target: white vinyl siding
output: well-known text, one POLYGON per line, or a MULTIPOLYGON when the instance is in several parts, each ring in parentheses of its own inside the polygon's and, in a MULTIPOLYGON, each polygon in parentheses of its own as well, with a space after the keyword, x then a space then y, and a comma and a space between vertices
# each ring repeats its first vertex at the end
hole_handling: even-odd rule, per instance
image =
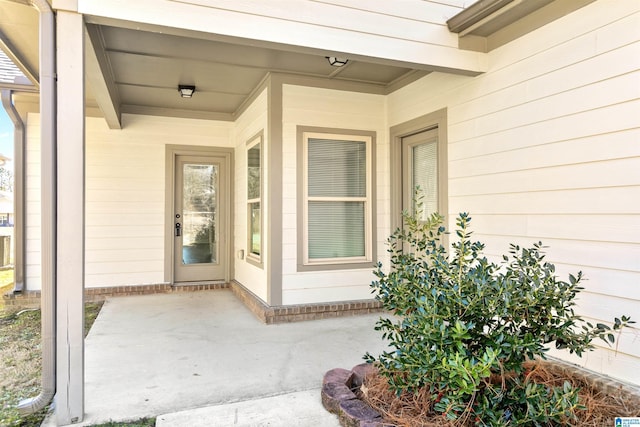
MULTIPOLYGON (((582 270, 587 279, 578 310, 589 319, 607 322, 614 316, 640 313, 640 113, 640 3, 634 0, 598 0, 486 54, 457 50, 457 36, 448 32, 444 22, 471 2, 460 0, 427 1, 409 0, 400 9, 392 2, 363 2, 356 0, 299 1, 293 9, 290 2, 195 0, 188 2, 144 0, 135 2, 78 0, 79 13, 171 27, 178 22, 182 30, 215 31, 219 37, 230 36, 298 46, 298 50, 315 49, 422 65, 435 65, 438 70, 404 88, 385 96, 284 84, 282 91, 282 111, 267 111, 267 105, 276 105, 264 89, 234 123, 123 115, 123 130, 109 131, 100 119, 87 118, 87 286, 111 286, 162 282, 164 187, 164 144, 235 146, 233 277, 266 302, 268 272, 239 258, 238 253, 247 249, 246 140, 264 131, 264 159, 282 155, 282 230, 264 229, 262 262, 267 266, 269 233, 282 234, 282 303, 286 305, 371 298, 372 268, 299 272, 298 179, 297 128, 302 126, 341 129, 367 129, 376 135, 373 210, 376 215, 374 249, 383 263, 388 263, 385 242, 390 233, 391 205, 389 128, 446 108, 447 116, 447 175, 449 225, 460 211, 471 212, 474 236, 487 243, 486 254, 494 260, 507 251, 509 242, 527 245, 539 240, 550 246, 547 259, 556 264, 560 277, 582 270), (269 113, 282 125, 282 141, 272 141, 278 152, 270 153, 269 113), (451 69, 472 71, 463 75, 444 72, 451 69)), ((30 114, 27 123, 27 289, 40 288, 39 138, 38 114, 30 114)), ((640 385, 640 351, 637 328, 622 332, 617 352, 597 342, 598 349, 575 363, 640 385)), ((264 193, 261 209, 269 213, 269 194, 264 193)), ((269 171, 264 170, 264 189, 269 189, 269 171)))
MULTIPOLYGON (((539 240, 549 246, 547 259, 555 264, 560 277, 582 270, 586 278, 578 309, 589 320, 605 323, 622 314, 635 315, 640 305, 640 174, 640 71, 640 3, 632 1, 599 0, 491 52, 489 56, 490 68, 487 73, 474 78, 434 73, 388 96, 390 126, 442 108, 448 111, 449 224, 460 211, 471 212, 474 237, 487 243, 486 252, 494 261, 507 252, 509 242, 528 245, 539 240)), ((617 350, 595 341, 598 350, 578 359, 556 351, 551 353, 598 371, 640 385, 640 351, 637 328, 622 331, 617 350)))
MULTIPOLYGON (((233 124, 226 122, 130 115, 123 115, 124 130, 109 130, 103 119, 87 117, 86 122, 85 286, 89 288, 164 283, 164 261, 165 157, 165 144, 176 144, 229 146, 233 124)), ((27 148, 27 242, 26 277, 28 290, 40 290, 40 169, 39 114, 29 114, 27 148)))
MULTIPOLYGON (((298 228, 298 191, 302 175, 298 173, 298 128, 303 127, 368 130, 377 137, 371 153, 377 159, 387 159, 389 155, 387 131, 385 121, 385 96, 289 85, 283 87, 283 242, 283 275, 282 279, 283 305, 292 304, 365 299, 371 298, 370 284, 373 279, 373 261, 363 268, 349 268, 338 270, 321 269, 313 271, 299 271, 299 252, 301 241, 298 237, 303 230, 298 228)), ((371 204, 376 214, 375 237, 372 246, 377 254, 386 254, 384 243, 389 233, 389 164, 384 161, 375 161, 375 197, 371 204)))
POLYGON ((170 0, 138 0, 131 2, 120 0, 78 0, 78 12, 84 14, 171 27, 178 26, 183 29, 199 31, 206 33, 213 31, 218 35, 289 45, 295 45, 311 53, 319 50, 323 52, 342 52, 347 56, 365 56, 469 72, 483 72, 486 68, 485 57, 480 53, 458 49, 457 35, 448 31, 445 21, 460 12, 470 2, 454 0, 443 1, 403 0, 400 7, 392 2, 365 2, 361 0, 333 0, 329 1, 285 0, 272 1, 256 0, 233 2, 222 0, 194 0, 178 2, 170 0))
POLYGON ((232 123, 159 117, 123 115, 123 130, 109 130, 101 119, 87 118, 86 142, 86 287, 164 283, 164 276, 165 196, 165 145, 170 144, 230 146, 232 123))
POLYGON ((262 225, 266 225, 266 218, 269 207, 267 195, 268 183, 268 165, 267 161, 270 149, 269 142, 267 104, 268 106, 268 90, 264 89, 239 117, 234 124, 234 137, 235 147, 234 188, 235 196, 233 249, 231 256, 234 266, 234 279, 264 301, 268 300, 267 270, 266 266, 270 255, 267 250, 271 231, 267 227, 263 227, 261 236, 262 250, 259 263, 250 254, 248 227, 249 221, 247 205, 248 195, 247 164, 247 142, 253 140, 257 135, 261 135, 261 151, 262 161, 261 168, 262 186, 261 203, 262 225), (245 255, 244 259, 240 259, 237 255, 241 250, 245 255))
POLYGON ((40 167, 41 163, 40 124, 40 115, 36 113, 29 113, 26 122, 26 136, 25 159, 26 165, 25 176, 25 281, 27 290, 40 290, 42 285, 41 274, 41 178, 40 167))

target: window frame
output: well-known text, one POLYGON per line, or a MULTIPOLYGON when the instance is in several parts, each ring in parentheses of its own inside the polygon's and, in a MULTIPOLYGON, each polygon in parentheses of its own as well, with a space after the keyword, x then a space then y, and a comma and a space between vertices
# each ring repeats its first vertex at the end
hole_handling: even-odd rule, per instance
MULTIPOLYGON (((391 127, 389 137, 391 145, 390 150, 390 164, 391 168, 390 181, 391 187, 390 210, 391 230, 403 227, 402 212, 405 207, 403 201, 406 182, 406 174, 403 167, 402 138, 425 131, 434 130, 437 135, 438 200, 438 211, 444 218, 444 226, 449 230, 448 195, 448 134, 447 109, 444 108, 391 127)), ((448 235, 444 235, 443 240, 447 248, 449 243, 448 235)))
POLYGON ((371 131, 298 126, 298 175, 298 259, 297 266, 299 271, 307 271, 372 268, 376 255, 376 212, 375 205, 376 201, 375 188, 375 151, 376 133, 371 131), (308 192, 309 185, 308 162, 308 140, 314 138, 365 142, 366 150, 365 197, 309 197, 308 192), (310 201, 345 201, 364 202, 364 255, 356 257, 309 259, 309 230, 308 225, 310 201))
POLYGON ((249 263, 261 268, 263 268, 264 242, 264 204, 263 200, 264 190, 264 155, 263 132, 261 131, 248 140, 246 144, 246 175, 247 179, 246 184, 246 188, 247 222, 246 220, 247 242, 246 259, 249 263), (260 148, 260 154, 259 159, 260 163, 259 180, 259 197, 255 198, 249 198, 249 160, 248 156, 251 149, 258 145, 260 148), (260 229, 259 233, 260 243, 260 255, 252 252, 253 240, 251 214, 252 205, 259 204, 260 210, 260 229))
MULTIPOLYGON (((436 212, 442 214, 442 205, 440 196, 441 188, 440 182, 442 178, 440 175, 440 153, 442 150, 438 141, 438 128, 434 127, 419 131, 410 135, 401 136, 402 164, 407 166, 403 171, 402 181, 403 183, 403 207, 402 211, 408 211, 414 216, 416 212, 415 199, 415 190, 418 185, 414 180, 415 176, 415 148, 428 144, 434 147, 435 151, 436 189, 435 187, 436 197, 435 201, 436 209, 423 212, 425 218, 436 212), (404 141, 418 135, 425 135, 420 139, 427 139, 419 142, 404 141), (405 182, 408 188, 404 187, 405 182), (410 190, 410 194, 406 193, 410 190)), ((422 195, 426 197, 422 201, 427 203, 426 194, 422 195)), ((426 189, 422 188, 423 192, 426 189)))

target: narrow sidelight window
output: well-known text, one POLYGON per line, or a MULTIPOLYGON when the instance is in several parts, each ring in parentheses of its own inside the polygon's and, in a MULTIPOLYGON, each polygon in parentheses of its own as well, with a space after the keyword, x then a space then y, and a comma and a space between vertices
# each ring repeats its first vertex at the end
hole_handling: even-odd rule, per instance
POLYGON ((262 254, 262 216, 261 212, 262 202, 262 136, 260 135, 249 141, 247 152, 247 193, 248 237, 248 259, 260 262, 262 254))

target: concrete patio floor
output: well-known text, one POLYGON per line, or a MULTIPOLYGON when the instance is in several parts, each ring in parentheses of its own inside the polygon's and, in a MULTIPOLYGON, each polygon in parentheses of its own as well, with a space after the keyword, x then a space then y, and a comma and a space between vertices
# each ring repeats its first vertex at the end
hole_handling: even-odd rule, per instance
POLYGON ((325 372, 335 367, 350 368, 360 363, 365 352, 377 354, 385 348, 379 334, 373 328, 378 314, 266 326, 258 321, 229 290, 112 298, 106 301, 86 340, 85 347, 85 416, 82 426, 110 420, 129 420, 147 416, 158 416, 157 426, 338 426, 337 417, 325 411, 320 402, 321 381, 325 372))

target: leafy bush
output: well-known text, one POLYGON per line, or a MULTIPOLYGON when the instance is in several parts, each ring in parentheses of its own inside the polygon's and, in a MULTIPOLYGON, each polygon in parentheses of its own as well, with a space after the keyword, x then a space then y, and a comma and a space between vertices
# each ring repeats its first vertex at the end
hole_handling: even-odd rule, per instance
POLYGON ((375 358, 369 354, 364 357, 370 362, 377 362, 381 372, 396 393, 416 392, 427 386, 433 399, 433 410, 449 419, 471 419, 477 425, 543 425, 550 422, 563 423, 575 417, 575 412, 581 408, 576 391, 568 382, 562 387, 552 388, 529 381, 523 362, 539 357, 544 358, 548 343, 578 355, 593 348, 592 340, 599 338, 610 344, 616 341, 613 332, 632 322, 626 315, 615 319, 612 328, 604 324, 592 325, 574 312, 575 300, 580 290, 581 273, 570 275, 568 283, 557 279, 554 265, 546 262, 541 242, 528 249, 513 244, 501 264, 491 263, 482 255, 483 243, 471 241, 470 216, 463 212, 457 219, 457 239, 449 255, 443 243, 445 232, 443 218, 435 214, 423 223, 419 212, 415 215, 403 214, 405 225, 390 237, 391 270, 385 273, 380 262, 375 271, 377 279, 371 286, 384 307, 397 315, 393 319, 381 318, 375 326, 390 343, 391 350, 375 358))

